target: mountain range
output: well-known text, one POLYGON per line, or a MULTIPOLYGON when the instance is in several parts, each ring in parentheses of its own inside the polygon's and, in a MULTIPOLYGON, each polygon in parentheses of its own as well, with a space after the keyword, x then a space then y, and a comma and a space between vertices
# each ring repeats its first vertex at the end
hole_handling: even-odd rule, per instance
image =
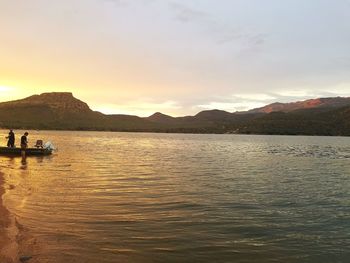
POLYGON ((66 130, 126 131, 145 132, 202 133, 228 133, 251 134, 274 134, 297 135, 323 135, 350 136, 350 98, 339 97, 314 99, 289 103, 275 103, 259 108, 243 112, 236 112, 232 113, 220 110, 209 110, 200 112, 194 116, 178 117, 169 116, 158 112, 148 117, 142 118, 137 116, 123 115, 107 115, 91 110, 86 103, 74 97, 72 93, 64 92, 56 92, 35 95, 19 100, 0 103, 0 124, 1 128, 28 129, 66 130))

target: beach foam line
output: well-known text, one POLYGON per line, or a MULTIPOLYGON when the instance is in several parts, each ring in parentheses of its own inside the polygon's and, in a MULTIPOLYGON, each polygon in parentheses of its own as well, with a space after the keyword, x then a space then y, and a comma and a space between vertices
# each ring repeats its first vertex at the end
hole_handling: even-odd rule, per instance
POLYGON ((19 247, 17 241, 17 236, 19 232, 16 222, 16 220, 14 216, 10 214, 9 210, 6 207, 3 202, 3 198, 2 198, 5 193, 5 183, 4 174, 0 172, 0 263, 19 263, 19 247))

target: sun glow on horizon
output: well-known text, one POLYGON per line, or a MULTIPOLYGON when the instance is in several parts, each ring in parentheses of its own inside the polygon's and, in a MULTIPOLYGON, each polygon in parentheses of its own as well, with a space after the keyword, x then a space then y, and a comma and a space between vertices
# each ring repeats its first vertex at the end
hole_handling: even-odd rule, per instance
POLYGON ((17 88, 13 87, 14 86, 4 85, 0 84, 0 102, 3 102, 11 100, 18 99, 17 95, 18 96, 20 96, 20 94, 17 94, 17 88))
POLYGON ((100 112, 106 114, 116 114, 129 115, 133 115, 141 117, 147 117, 157 112, 168 113, 166 114, 174 115, 172 111, 180 109, 180 107, 176 102, 172 101, 168 101, 160 103, 150 102, 134 102, 136 101, 125 104, 105 104, 91 105, 92 109, 100 112))
POLYGON ((13 87, 2 85, 0 85, 0 92, 11 92, 15 90, 15 88, 13 87))
MULTIPOLYGON (((61 92, 65 91, 70 92, 70 89, 55 88, 55 87, 48 88, 44 86, 38 85, 36 83, 26 82, 27 81, 17 83, 13 81, 12 82, 6 81, 2 81, 0 77, 0 102, 4 102, 23 99, 30 96, 34 95, 38 95, 47 92, 61 92)), ((78 97, 79 99, 79 93, 77 93, 78 97)), ((74 89, 73 92, 75 91, 74 89)))

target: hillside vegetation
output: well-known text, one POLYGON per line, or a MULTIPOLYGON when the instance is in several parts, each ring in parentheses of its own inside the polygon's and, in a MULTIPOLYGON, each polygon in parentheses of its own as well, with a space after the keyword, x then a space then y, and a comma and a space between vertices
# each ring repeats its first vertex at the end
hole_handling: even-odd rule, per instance
POLYGON ((70 93, 45 93, 40 95, 36 95, 20 100, 0 103, 0 126, 4 128, 23 129, 74 130, 121 131, 150 132, 215 133, 267 134, 304 135, 333 135, 350 136, 350 98, 324 98, 292 103, 274 103, 261 108, 243 112, 232 113, 219 110, 203 111, 194 116, 180 117, 172 117, 158 112, 147 118, 127 115, 107 115, 91 110, 86 103, 77 99, 70 93))

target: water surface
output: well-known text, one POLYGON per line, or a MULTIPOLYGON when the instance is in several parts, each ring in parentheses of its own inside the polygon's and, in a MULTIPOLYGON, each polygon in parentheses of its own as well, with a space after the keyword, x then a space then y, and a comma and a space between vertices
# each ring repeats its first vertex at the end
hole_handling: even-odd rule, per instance
POLYGON ((38 247, 32 259, 45 262, 214 262, 350 262, 350 139, 337 137, 314 137, 164 134, 85 132, 33 132, 28 136, 33 144, 40 138, 52 140, 59 149, 53 156, 41 158, 28 158, 26 164, 22 164, 20 158, 0 158, 0 168, 5 174, 8 189, 5 198, 5 203, 38 247))

